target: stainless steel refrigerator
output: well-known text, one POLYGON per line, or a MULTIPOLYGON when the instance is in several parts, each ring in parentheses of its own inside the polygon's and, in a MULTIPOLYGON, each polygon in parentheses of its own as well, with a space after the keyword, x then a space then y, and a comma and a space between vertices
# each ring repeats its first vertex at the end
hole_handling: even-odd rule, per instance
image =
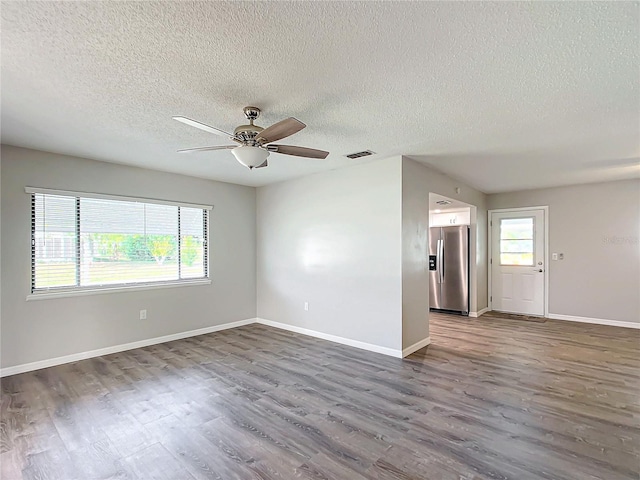
POLYGON ((467 316, 469 312, 469 226, 452 226, 450 227, 430 227, 429 256, 430 290, 430 308, 458 312, 467 316))

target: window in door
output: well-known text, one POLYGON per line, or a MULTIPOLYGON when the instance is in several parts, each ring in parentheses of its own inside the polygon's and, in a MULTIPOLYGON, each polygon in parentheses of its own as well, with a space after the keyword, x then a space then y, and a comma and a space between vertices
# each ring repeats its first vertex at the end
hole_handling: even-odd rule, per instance
POLYGON ((514 218, 500 219, 500 264, 508 266, 534 266, 534 218, 530 217, 523 218, 514 218))

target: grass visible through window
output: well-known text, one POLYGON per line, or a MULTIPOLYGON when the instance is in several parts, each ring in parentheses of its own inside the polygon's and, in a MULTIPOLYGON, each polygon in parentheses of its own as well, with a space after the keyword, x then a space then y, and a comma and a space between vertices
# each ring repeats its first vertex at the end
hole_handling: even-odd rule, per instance
MULTIPOLYGON (((84 266, 85 270, 81 274, 82 286, 117 284, 136 282, 145 282, 177 280, 177 265, 176 261, 159 264, 155 262, 96 262, 84 266)), ((68 263, 36 262, 36 271, 43 267, 56 274, 50 278, 44 275, 37 276, 36 288, 46 288, 64 285, 75 285, 76 272, 75 263, 68 263)), ((190 266, 183 265, 182 269, 183 277, 198 278, 203 278, 203 263, 195 263, 190 266)))

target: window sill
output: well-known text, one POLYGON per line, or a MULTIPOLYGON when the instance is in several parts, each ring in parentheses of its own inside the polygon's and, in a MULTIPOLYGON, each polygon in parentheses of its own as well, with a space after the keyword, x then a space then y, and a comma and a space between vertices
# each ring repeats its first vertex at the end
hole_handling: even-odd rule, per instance
POLYGON ((210 278, 204 279, 184 280, 177 282, 168 282, 156 284, 132 285, 124 286, 120 285, 111 287, 101 287, 70 290, 34 293, 27 295, 26 300, 28 301, 81 296, 103 294, 160 289, 168 288, 183 287, 198 285, 205 285, 213 283, 210 278))

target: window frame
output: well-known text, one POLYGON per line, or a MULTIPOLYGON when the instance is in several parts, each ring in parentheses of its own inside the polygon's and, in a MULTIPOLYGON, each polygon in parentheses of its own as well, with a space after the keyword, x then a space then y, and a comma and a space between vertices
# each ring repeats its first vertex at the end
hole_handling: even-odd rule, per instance
MULTIPOLYGON (((135 291, 211 284, 210 267, 210 220, 212 205, 198 204, 140 197, 51 189, 27 186, 24 191, 30 196, 30 212, 31 216, 30 235, 30 263, 29 293, 26 300, 38 300, 43 299, 112 293, 124 291, 135 291), (84 286, 67 286, 53 287, 46 289, 35 289, 35 243, 34 231, 35 217, 34 200, 36 194, 53 195, 71 197, 76 198, 76 215, 79 215, 78 206, 81 198, 87 198, 117 201, 122 201, 190 208, 203 209, 203 233, 205 237, 203 254, 205 277, 143 282, 84 286)), ((75 235, 79 246, 79 239, 80 222, 77 217, 75 235)))

